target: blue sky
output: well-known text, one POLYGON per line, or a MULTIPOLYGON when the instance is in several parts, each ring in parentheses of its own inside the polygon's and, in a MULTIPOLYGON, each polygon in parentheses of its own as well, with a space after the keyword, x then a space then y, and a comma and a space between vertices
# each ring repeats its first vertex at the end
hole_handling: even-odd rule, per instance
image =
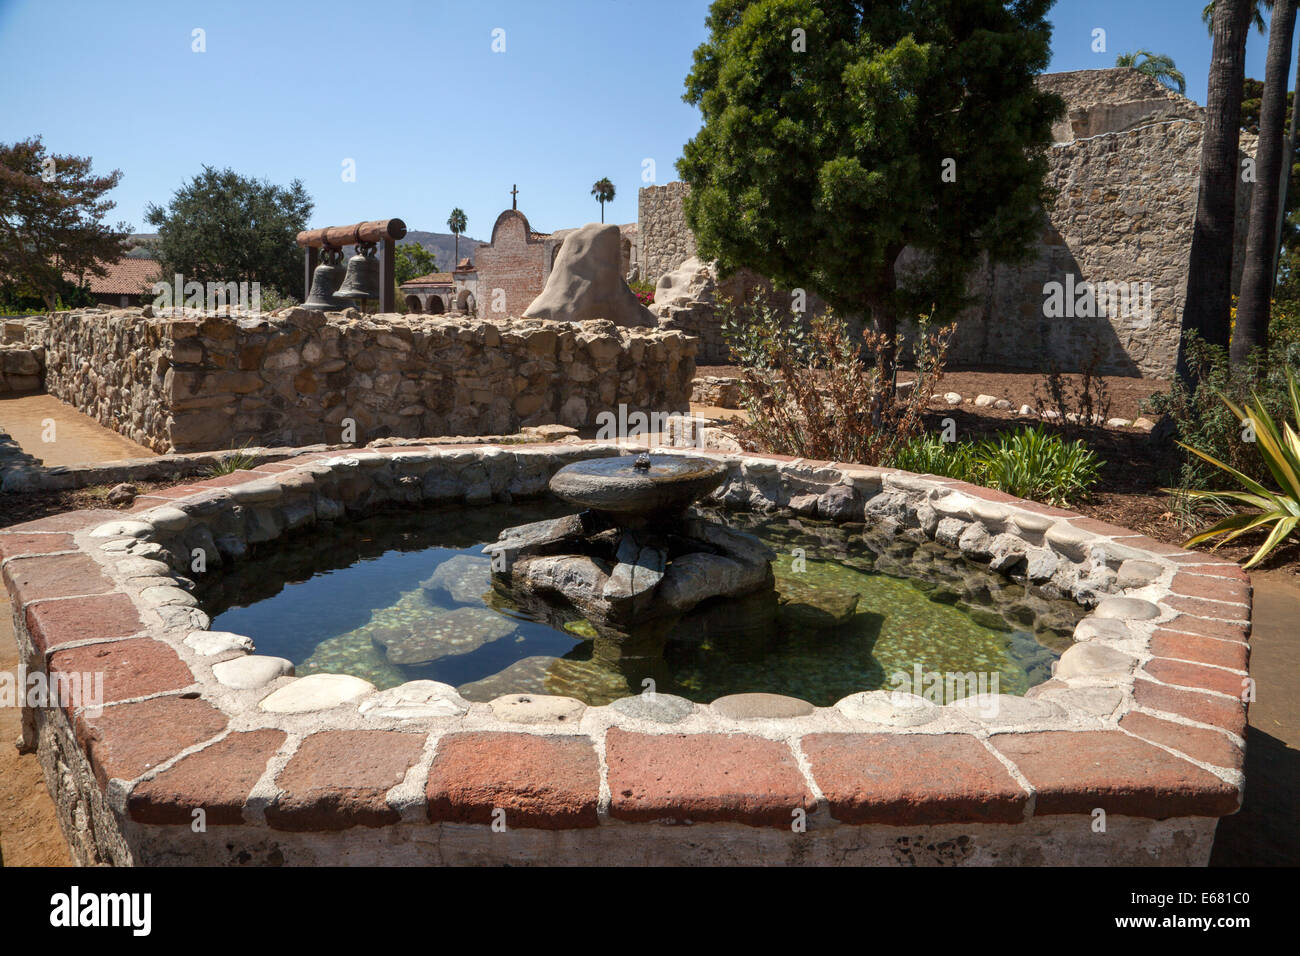
MULTIPOLYGON (((693 50, 704 38, 705 0, 528 0, 231 2, 176 0, 0 0, 0 141, 11 142, 39 132, 52 151, 93 156, 97 169, 122 169, 114 214, 142 232, 147 202, 163 203, 205 163, 280 183, 300 178, 316 202, 313 226, 399 216, 413 229, 442 230, 453 205, 466 209, 470 235, 486 239, 515 182, 521 207, 537 230, 548 231, 599 219, 599 206, 588 196, 592 182, 607 175, 618 189, 605 221, 634 222, 644 160, 654 160, 657 183, 672 181, 682 144, 698 130, 698 113, 680 99, 693 50), (194 29, 203 29, 207 52, 192 52, 194 29), (504 30, 505 52, 492 51, 494 29, 504 30), (355 161, 355 182, 343 182, 344 161, 355 161)), ((1201 0, 1059 0, 1053 11, 1053 71, 1112 66, 1116 53, 1142 47, 1171 55, 1188 78, 1188 95, 1203 104, 1211 42, 1200 18, 1201 0), (1094 28, 1106 29, 1106 53, 1092 52, 1094 28)), ((1266 37, 1253 32, 1248 47, 1248 74, 1262 79, 1266 37)))

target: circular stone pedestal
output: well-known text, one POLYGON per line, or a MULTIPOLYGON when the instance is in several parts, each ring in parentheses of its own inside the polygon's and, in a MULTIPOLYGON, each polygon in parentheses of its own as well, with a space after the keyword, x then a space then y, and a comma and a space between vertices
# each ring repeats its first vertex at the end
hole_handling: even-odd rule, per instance
POLYGON ((717 488, 725 479, 727 468, 721 462, 699 457, 662 456, 642 456, 642 462, 648 461, 648 468, 637 466, 639 455, 592 459, 574 463, 559 470, 550 480, 550 490, 559 497, 579 506, 614 515, 623 520, 658 513, 682 512, 691 503, 717 488))

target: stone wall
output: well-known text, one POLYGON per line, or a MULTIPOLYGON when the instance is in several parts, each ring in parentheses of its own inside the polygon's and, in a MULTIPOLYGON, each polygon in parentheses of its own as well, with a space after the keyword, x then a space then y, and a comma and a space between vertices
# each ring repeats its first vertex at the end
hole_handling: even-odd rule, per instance
POLYGON ((672 182, 667 184, 640 188, 638 198, 638 235, 640 268, 642 280, 656 283, 661 276, 676 269, 682 262, 696 254, 695 237, 686 222, 682 206, 682 199, 691 189, 685 182, 672 182))
POLYGON ((351 441, 363 444, 376 438, 514 433, 521 427, 559 422, 577 428, 595 427, 597 414, 620 406, 663 412, 687 410, 694 369, 695 342, 678 332, 653 329, 620 329, 603 320, 571 324, 509 319, 490 321, 461 316, 356 316, 355 312, 329 314, 294 308, 279 315, 238 318, 190 313, 177 317, 153 317, 147 309, 53 315, 46 373, 47 391, 136 441, 161 451, 192 451, 258 445, 351 441), (355 423, 355 436, 344 433, 347 419, 355 423))
POLYGON ((0 328, 0 394, 40 390, 44 374, 45 356, 44 342, 48 324, 44 316, 5 319, 0 328))

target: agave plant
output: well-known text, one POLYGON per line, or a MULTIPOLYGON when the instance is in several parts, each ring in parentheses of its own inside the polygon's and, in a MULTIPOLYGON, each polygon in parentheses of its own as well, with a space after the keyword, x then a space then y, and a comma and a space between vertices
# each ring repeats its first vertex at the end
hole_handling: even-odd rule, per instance
MULTIPOLYGON (((1250 531, 1272 526, 1267 538, 1243 568, 1249 569, 1259 563, 1300 525, 1300 438, 1295 427, 1284 421, 1280 431, 1257 394, 1252 391, 1253 405, 1244 411, 1220 392, 1219 397, 1246 429, 1253 434, 1256 446, 1267 468, 1281 490, 1273 491, 1216 458, 1180 442, 1182 447, 1232 476, 1245 491, 1186 490, 1190 498, 1221 502, 1228 501, 1246 505, 1255 510, 1232 514, 1187 540, 1183 546, 1191 546, 1223 534, 1216 548, 1250 531)), ((1287 373, 1288 392, 1296 422, 1300 428, 1300 386, 1288 368, 1287 373)))

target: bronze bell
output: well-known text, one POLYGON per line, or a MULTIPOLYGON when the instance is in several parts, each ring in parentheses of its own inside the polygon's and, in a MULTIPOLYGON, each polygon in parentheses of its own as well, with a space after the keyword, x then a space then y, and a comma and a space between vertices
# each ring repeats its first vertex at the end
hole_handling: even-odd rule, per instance
POLYGON ((342 250, 327 248, 321 251, 321 262, 313 272, 312 283, 307 300, 302 304, 305 308, 323 311, 340 311, 352 305, 350 300, 334 295, 344 278, 344 268, 342 264, 342 250))
POLYGON ((375 255, 375 246, 371 244, 358 244, 356 248, 356 254, 348 260, 344 280, 335 293, 337 297, 357 300, 358 307, 364 311, 365 300, 380 298, 380 264, 375 255))

